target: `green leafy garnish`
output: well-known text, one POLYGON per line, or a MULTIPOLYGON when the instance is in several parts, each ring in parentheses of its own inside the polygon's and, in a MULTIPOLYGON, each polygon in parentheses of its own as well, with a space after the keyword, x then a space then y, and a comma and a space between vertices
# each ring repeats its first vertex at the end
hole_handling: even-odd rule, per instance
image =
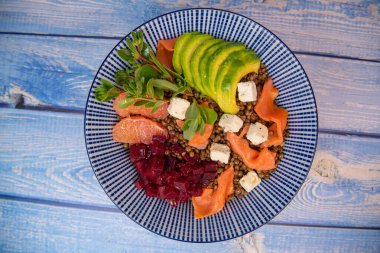
MULTIPOLYGON (((124 70, 118 70, 115 74, 115 82, 121 86, 126 93, 126 98, 121 100, 118 105, 121 108, 126 108, 131 105, 138 106, 144 106, 148 108, 152 108, 152 113, 158 110, 160 106, 168 101, 164 99, 166 93, 176 96, 185 92, 189 87, 185 80, 182 76, 168 68, 159 62, 150 46, 144 42, 143 33, 140 29, 140 31, 131 33, 132 38, 125 41, 127 48, 123 48, 117 51, 118 56, 128 64, 129 68, 124 70)), ((95 91, 97 100, 104 102, 116 97, 120 92, 111 82, 107 83, 95 91)))
POLYGON ((182 94, 191 89, 189 88, 191 87, 185 86, 181 86, 183 87, 180 87, 177 91, 172 94, 173 97, 175 97, 180 94, 182 94))
POLYGON ((112 99, 117 97, 120 93, 120 90, 116 87, 109 81, 104 79, 101 80, 101 85, 95 89, 95 97, 98 101, 102 102, 106 102, 112 99))
POLYGON ((125 98, 127 99, 120 100, 118 104, 118 107, 124 109, 122 108, 126 108, 133 104, 135 101, 135 99, 133 98, 125 98))
POLYGON ((189 140, 194 137, 194 136, 198 130, 200 131, 200 135, 203 135, 205 131, 205 126, 206 124, 210 124, 210 125, 214 124, 217 118, 217 114, 213 109, 206 107, 200 105, 194 100, 192 104, 189 107, 186 112, 186 120, 182 126, 183 134, 184 138, 188 140, 189 140))
POLYGON ((160 78, 160 73, 155 70, 152 66, 148 65, 141 65, 140 67, 136 69, 135 74, 135 79, 137 80, 141 80, 143 77, 145 80, 149 80, 152 78, 160 78))
POLYGON ((212 125, 217 120, 217 116, 218 116, 216 112, 213 109, 205 107, 202 107, 202 110, 205 112, 207 119, 205 122, 208 124, 212 125))

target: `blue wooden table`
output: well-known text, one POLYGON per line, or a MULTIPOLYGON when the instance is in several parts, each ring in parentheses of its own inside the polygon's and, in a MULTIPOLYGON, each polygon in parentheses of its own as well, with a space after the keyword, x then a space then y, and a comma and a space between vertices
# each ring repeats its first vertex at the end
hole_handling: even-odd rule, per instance
POLYGON ((335 0, 303 1, 267 0, 262 3, 254 1, 190 1, 184 0, 128 1, 24 1, 0 0, 0 244, 0 252, 277 252, 380 252, 380 3, 376 0, 335 0), (86 99, 93 77, 105 56, 122 37, 139 24, 166 12, 188 7, 214 7, 234 11, 254 19, 275 33, 295 52, 309 76, 317 99, 320 127, 317 153, 307 180, 291 204, 272 221, 256 231, 243 237, 219 243, 205 244, 182 243, 164 238, 149 232, 130 220, 116 208, 103 191, 94 176, 86 154, 83 133, 83 115, 86 99))

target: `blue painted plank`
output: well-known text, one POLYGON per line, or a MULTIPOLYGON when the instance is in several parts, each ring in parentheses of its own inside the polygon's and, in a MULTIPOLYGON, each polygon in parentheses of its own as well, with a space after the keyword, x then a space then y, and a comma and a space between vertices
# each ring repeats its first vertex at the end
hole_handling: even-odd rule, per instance
MULTIPOLYGON (((18 102, 22 96, 26 105, 38 105, 83 110, 86 100, 88 91, 94 76, 103 59, 118 41, 82 38, 65 38, 7 35, 0 35, 0 44, 5 46, 0 47, 0 67, 2 71, 0 75, 0 103, 4 103, 12 106, 18 102)), ((297 55, 309 76, 316 95, 321 129, 380 134, 380 101, 377 96, 380 92, 380 63, 367 62, 301 55, 297 55)))
MULTIPOLYGON (((29 198, 41 199, 50 202, 57 202, 92 209, 116 209, 102 190, 95 178, 88 161, 84 145, 83 132, 83 115, 77 114, 33 111, 29 110, 7 109, 2 108, 0 114, 0 194, 29 198)), ((374 138, 320 134, 318 145, 318 151, 308 178, 298 194, 288 207, 274 219, 273 223, 280 224, 296 224, 322 226, 362 227, 380 227, 380 139, 374 138)))
POLYGON ((0 223, 0 248, 1 252, 110 252, 227 252, 232 253, 247 252, 376 252, 380 250, 380 230, 320 228, 289 226, 266 225, 254 232, 243 237, 223 242, 208 244, 194 244, 175 241, 158 236, 142 228, 128 219, 122 214, 97 211, 82 210, 73 208, 65 208, 5 200, 0 200, 0 212, 1 216, 0 223))
POLYGON ((0 32, 7 32, 99 36, 121 37, 142 23, 152 18, 167 12, 184 8, 201 7, 211 7, 225 9, 245 15, 264 25, 276 34, 289 45, 292 50, 317 53, 330 54, 380 60, 380 36, 378 32, 380 28, 379 15, 379 2, 375 0, 353 0, 343 1, 339 0, 323 1, 291 1, 281 0, 258 3, 251 1, 188 1, 184 0, 128 1, 60 1, 53 0, 40 2, 36 1, 14 1, 9 0, 1 2, 0 15, 0 32))
POLYGON ((55 106, 83 110, 86 102, 88 91, 97 70, 108 53, 116 43, 116 40, 105 40, 74 38, 57 38, 28 36, 0 35, 0 44, 5 46, 0 47, 0 53, 3 57, 0 60, 0 68, 3 72, 0 76, 0 85, 1 96, 0 101, 3 103, 16 103, 18 98, 17 94, 22 94, 23 91, 28 92, 22 96, 26 98, 24 102, 28 105, 42 105, 55 106))

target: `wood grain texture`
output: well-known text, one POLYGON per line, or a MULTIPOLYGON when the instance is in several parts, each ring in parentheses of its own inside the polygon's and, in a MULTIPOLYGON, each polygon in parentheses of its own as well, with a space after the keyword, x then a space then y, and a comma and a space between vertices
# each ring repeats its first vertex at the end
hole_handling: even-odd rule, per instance
MULTIPOLYGON (((98 207, 117 210, 104 193, 96 180, 92 171, 85 151, 83 135, 83 116, 78 114, 45 112, 11 109, 0 109, 0 194, 68 203, 96 209, 98 207)), ((298 224, 318 226, 343 226, 380 228, 380 139, 337 135, 320 134, 317 155, 307 180, 296 197, 286 209, 275 218, 273 222, 277 224, 298 224)))
POLYGON ((185 0, 127 1, 58 1, 54 0, 24 1, 14 1, 8 0, 1 2, 0 15, 0 32, 6 32, 77 35, 121 37, 142 23, 152 18, 165 13, 183 8, 204 7, 211 7, 224 9, 239 13, 251 18, 265 26, 279 36, 292 50, 337 55, 380 60, 380 25, 379 2, 375 0, 292 1, 282 0, 267 0, 263 3, 256 3, 252 0, 246 1, 189 1, 185 0))
POLYGON ((2 253, 11 252, 95 252, 207 252, 232 253, 285 252, 378 252, 380 248, 380 231, 370 230, 356 230, 282 226, 274 225, 267 225, 252 233, 239 238, 223 242, 208 244, 193 244, 180 242, 164 238, 154 234, 142 228, 128 219, 124 215, 98 211, 81 210, 5 200, 0 200, 0 249, 2 253))
MULTIPOLYGON (((0 35, 0 44, 5 46, 0 47, 0 67, 3 71, 0 75, 0 103, 15 106, 22 97, 25 105, 38 105, 68 108, 79 110, 84 109, 89 88, 96 72, 102 61, 117 42, 117 40, 112 40, 81 38, 66 38, 4 35, 0 35)), ((316 95, 320 125, 322 129, 380 134, 380 100, 378 96, 380 92, 380 63, 358 61, 303 55, 297 55, 309 77, 316 95)))
POLYGON ((376 0, 330 0, 307 1, 267 0, 263 3, 253 1, 173 0, 137 1, 133 0, 119 1, 64 1, 50 0, 20 1, 0 0, 0 106, 61 110, 72 109, 78 113, 66 113, 0 108, 0 252, 239 252, 380 252, 380 137, 380 34, 380 2, 376 0), (324 131, 360 133, 365 136, 320 134, 316 156, 307 180, 293 201, 271 223, 248 235, 222 243, 200 244, 181 243, 158 236, 142 228, 123 215, 112 203, 98 184, 88 161, 84 145, 82 113, 93 77, 104 58, 121 37, 140 24, 156 16, 175 10, 190 7, 212 7, 230 10, 247 16, 261 23, 281 38, 297 55, 312 82, 318 105, 320 126, 324 131), (367 59, 372 61, 340 59, 334 56, 367 59))

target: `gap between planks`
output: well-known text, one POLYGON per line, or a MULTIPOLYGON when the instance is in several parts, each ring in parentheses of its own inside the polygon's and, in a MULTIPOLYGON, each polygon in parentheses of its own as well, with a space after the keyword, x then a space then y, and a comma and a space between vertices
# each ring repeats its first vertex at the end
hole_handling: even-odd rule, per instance
MULTIPOLYGON (((93 211, 105 212, 116 213, 122 213, 122 211, 115 207, 114 208, 94 205, 88 205, 61 201, 47 200, 45 199, 15 196, 3 194, 0 194, 0 200, 6 200, 36 204, 38 204, 50 206, 61 207, 77 209, 93 211)), ((276 226, 292 227, 315 228, 339 229, 356 230, 365 230, 380 231, 380 227, 360 227, 340 226, 308 225, 287 223, 279 222, 274 222, 270 221, 264 225, 268 224, 276 226)))
MULTIPOLYGON (((13 35, 30 36, 51 37, 55 37, 60 38, 58 37, 73 38, 79 38, 100 39, 114 40, 119 41, 121 40, 125 37, 117 36, 101 36, 85 35, 63 34, 49 34, 37 33, 15 32, 0 32, 0 35, 13 35)), ((295 51, 291 50, 295 54, 303 55, 316 56, 330 58, 349 60, 360 61, 379 63, 380 63, 380 60, 373 59, 369 59, 339 55, 325 53, 319 52, 295 51)))

